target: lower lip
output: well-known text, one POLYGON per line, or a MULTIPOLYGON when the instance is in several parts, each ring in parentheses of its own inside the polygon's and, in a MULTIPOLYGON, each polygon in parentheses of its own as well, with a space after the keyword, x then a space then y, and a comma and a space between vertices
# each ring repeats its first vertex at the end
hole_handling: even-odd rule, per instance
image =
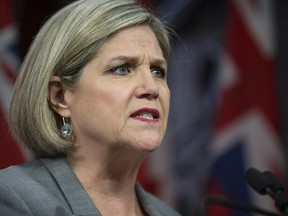
POLYGON ((141 121, 151 123, 155 123, 159 122, 159 119, 149 119, 138 117, 132 117, 132 119, 141 121))

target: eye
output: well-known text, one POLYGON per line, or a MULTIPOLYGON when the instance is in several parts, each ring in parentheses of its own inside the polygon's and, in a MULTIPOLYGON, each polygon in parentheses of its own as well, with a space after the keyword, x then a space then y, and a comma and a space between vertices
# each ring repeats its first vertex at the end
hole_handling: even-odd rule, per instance
POLYGON ((151 73, 156 77, 161 79, 165 79, 166 77, 166 71, 162 68, 158 66, 155 66, 151 68, 151 73))
POLYGON ((126 64, 124 64, 113 68, 109 70, 109 72, 119 75, 126 75, 131 72, 128 65, 126 64))

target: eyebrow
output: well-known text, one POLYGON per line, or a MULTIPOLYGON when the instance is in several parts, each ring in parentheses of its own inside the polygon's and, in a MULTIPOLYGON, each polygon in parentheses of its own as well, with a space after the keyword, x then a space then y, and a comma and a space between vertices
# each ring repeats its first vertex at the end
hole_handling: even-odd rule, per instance
MULTIPOLYGON (((117 60, 122 60, 126 62, 136 63, 141 62, 141 59, 138 57, 122 55, 118 55, 120 56, 116 56, 110 59, 109 58, 109 62, 111 62, 117 60)), ((152 59, 152 63, 158 65, 165 65, 165 66, 167 65, 167 61, 163 58, 154 58, 156 59, 152 59)))

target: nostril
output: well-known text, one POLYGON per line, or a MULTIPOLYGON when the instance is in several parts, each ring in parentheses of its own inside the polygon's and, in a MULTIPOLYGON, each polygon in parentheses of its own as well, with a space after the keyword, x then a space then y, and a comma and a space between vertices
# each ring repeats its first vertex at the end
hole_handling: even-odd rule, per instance
POLYGON ((144 93, 140 95, 140 98, 155 99, 157 99, 159 95, 160 94, 152 93, 144 93))

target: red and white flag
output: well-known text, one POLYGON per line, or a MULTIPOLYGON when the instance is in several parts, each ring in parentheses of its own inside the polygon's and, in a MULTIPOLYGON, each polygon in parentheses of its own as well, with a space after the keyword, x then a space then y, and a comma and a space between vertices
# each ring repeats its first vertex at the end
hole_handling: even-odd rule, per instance
MULTIPOLYGON (((284 167, 284 161, 282 153, 282 145, 280 137, 280 128, 276 87, 275 50, 275 37, 272 1, 260 0, 229 0, 229 20, 223 58, 223 67, 221 71, 221 94, 219 102, 219 109, 214 140, 211 146, 214 161, 210 181, 208 185, 208 194, 221 195, 229 199, 240 202, 253 204, 264 209, 275 210, 274 203, 270 197, 266 196, 260 196, 249 187, 244 179, 244 173, 248 168, 253 167, 261 171, 269 170, 273 172, 277 175, 281 175, 284 167)), ((210 208, 209 215, 240 215, 232 209, 227 209, 216 207, 210 208)))
POLYGON ((12 16, 11 5, 11 0, 1 0, 0 3, 0 135, 1 139, 0 146, 0 168, 4 168, 10 165, 20 163, 26 161, 29 157, 22 147, 11 137, 8 126, 8 112, 12 95, 13 88, 14 82, 16 78, 19 65, 19 59, 17 53, 17 34, 16 27, 13 22, 12 16))

